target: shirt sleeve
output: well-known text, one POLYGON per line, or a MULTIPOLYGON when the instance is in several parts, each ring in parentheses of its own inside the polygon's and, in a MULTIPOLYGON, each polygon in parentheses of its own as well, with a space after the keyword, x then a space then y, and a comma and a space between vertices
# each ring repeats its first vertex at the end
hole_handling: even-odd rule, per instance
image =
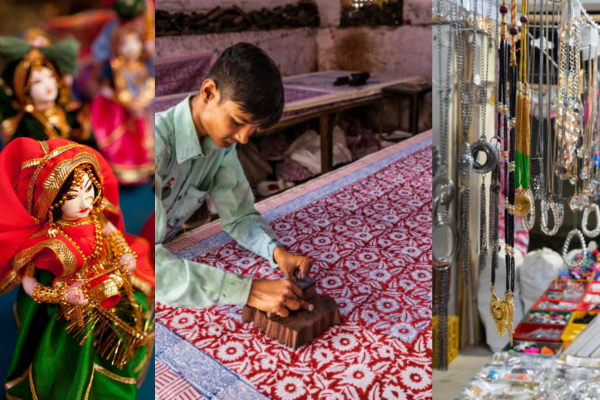
POLYGON ((169 157, 170 152, 168 147, 158 134, 160 129, 157 125, 156 143, 155 208, 155 258, 157 287, 156 292, 156 300, 172 307, 208 307, 224 304, 234 304, 241 305, 246 304, 252 284, 252 279, 224 271, 208 265, 180 259, 163 246, 163 242, 166 232, 166 214, 161 201, 163 184, 162 180, 169 157))
POLYGON ((279 241, 275 232, 254 207, 254 197, 237 156, 235 146, 231 146, 225 155, 223 161, 217 170, 213 184, 208 192, 217 209, 223 229, 233 237, 243 247, 267 259, 273 268, 279 267, 273 257, 274 249, 282 245, 279 241))

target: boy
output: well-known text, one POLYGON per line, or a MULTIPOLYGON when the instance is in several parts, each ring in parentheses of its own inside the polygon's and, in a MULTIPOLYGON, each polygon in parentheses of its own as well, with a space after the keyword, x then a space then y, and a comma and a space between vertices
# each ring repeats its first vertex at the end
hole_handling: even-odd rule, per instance
POLYGON ((285 317, 289 315, 289 310, 312 309, 311 305, 301 299, 301 290, 291 282, 294 277, 307 277, 313 262, 308 258, 288 252, 278 241, 275 233, 254 208, 254 198, 237 157, 235 147, 237 143, 246 144, 257 127, 266 128, 277 123, 283 111, 284 93, 280 74, 274 62, 258 47, 245 43, 239 43, 226 49, 212 67, 198 94, 187 98, 177 106, 155 115, 156 129, 156 185, 155 196, 156 218, 156 258, 157 300, 172 306, 209 307, 218 304, 244 304, 285 317), (240 245, 268 259, 272 267, 279 267, 289 280, 253 280, 206 265, 178 259, 164 247, 163 243, 176 235, 185 221, 201 206, 206 194, 210 195, 217 208, 223 227, 240 245))

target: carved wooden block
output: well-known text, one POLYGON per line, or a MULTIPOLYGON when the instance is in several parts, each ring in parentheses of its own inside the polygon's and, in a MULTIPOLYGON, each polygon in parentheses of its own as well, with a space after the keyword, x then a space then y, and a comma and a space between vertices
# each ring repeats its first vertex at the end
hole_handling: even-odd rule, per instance
MULTIPOLYGON (((289 347, 296 349, 310 342, 321 335, 330 327, 341 323, 341 319, 338 307, 335 301, 329 296, 318 294, 314 294, 309 302, 315 306, 312 312, 302 309, 292 312, 289 317, 283 318, 276 315, 268 316, 266 312, 261 311, 249 306, 244 307, 242 316, 242 320, 247 323, 251 322, 266 335, 289 347)), ((308 287, 308 290, 314 292, 315 285, 308 287)))

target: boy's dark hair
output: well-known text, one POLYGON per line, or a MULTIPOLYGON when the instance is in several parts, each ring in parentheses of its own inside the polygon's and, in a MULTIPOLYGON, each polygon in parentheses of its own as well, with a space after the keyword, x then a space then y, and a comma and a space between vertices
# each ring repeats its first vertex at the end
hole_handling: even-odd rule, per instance
POLYGON ((214 80, 221 95, 221 101, 230 100, 240 105, 243 112, 252 115, 252 122, 259 123, 263 130, 277 123, 281 117, 284 105, 284 90, 280 73, 274 61, 261 49, 251 44, 242 42, 227 48, 220 56, 211 68, 207 78, 214 80))

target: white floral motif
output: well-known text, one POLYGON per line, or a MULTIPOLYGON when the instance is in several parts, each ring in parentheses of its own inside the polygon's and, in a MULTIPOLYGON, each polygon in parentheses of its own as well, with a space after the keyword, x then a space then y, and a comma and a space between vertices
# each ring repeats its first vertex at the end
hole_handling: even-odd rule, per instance
POLYGON ((411 343, 414 341, 418 333, 412 325, 405 323, 397 323, 392 326, 390 334, 393 336, 398 338, 404 342, 411 343))
POLYGON ((388 282, 391 277, 391 275, 388 271, 381 269, 377 269, 379 270, 372 270, 369 274, 370 278, 371 278, 384 283, 388 282))
POLYGON ((171 320, 171 325, 175 328, 180 329, 184 329, 189 328, 194 325, 195 322, 194 315, 190 313, 183 313, 174 317, 172 321, 171 320))
POLYGON ((276 386, 276 392, 277 396, 285 400, 294 400, 302 396, 305 392, 302 380, 294 377, 286 377, 279 381, 276 386))
POLYGON ((336 276, 329 276, 322 280, 321 281, 321 285, 322 283, 323 287, 331 289, 332 288, 336 288, 342 285, 342 282, 340 278, 336 276))
POLYGON ((332 341, 333 345, 337 350, 342 351, 348 351, 354 349, 358 344, 358 343, 354 336, 350 334, 341 333, 334 337, 332 341))
POLYGON ((428 388, 431 384, 431 377, 422 369, 417 368, 413 367, 406 367, 401 373, 401 379, 402 383, 411 389, 416 390, 422 390, 428 388))
POLYGON ((426 270, 415 270, 417 271, 413 271, 411 275, 414 280, 421 282, 426 282, 431 280, 432 276, 431 277, 431 272, 426 270))
POLYGON ((244 354, 244 350, 242 344, 238 342, 231 342, 231 341, 222 345, 219 349, 217 353, 218 357, 226 361, 234 361, 239 358, 244 354))
POLYGON ((397 302, 388 298, 383 298, 379 300, 378 300, 376 304, 377 307, 380 311, 385 312, 393 312, 399 309, 399 306, 397 302))
POLYGON ((373 372, 366 366, 361 364, 357 364, 349 367, 345 372, 344 377, 342 381, 348 384, 356 386, 362 389, 363 391, 367 389, 369 385, 373 382, 374 376, 373 372))

